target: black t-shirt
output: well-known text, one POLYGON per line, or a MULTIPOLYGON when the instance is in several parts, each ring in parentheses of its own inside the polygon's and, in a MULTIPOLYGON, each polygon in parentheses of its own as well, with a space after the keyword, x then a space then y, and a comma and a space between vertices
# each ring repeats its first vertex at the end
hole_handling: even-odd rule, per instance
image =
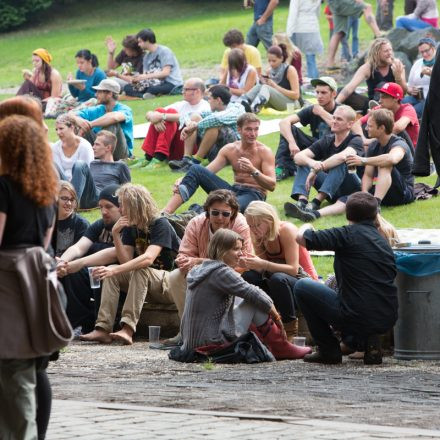
POLYGON ((394 254, 388 243, 379 233, 373 222, 368 221, 341 227, 318 231, 307 230, 304 234, 307 250, 333 250, 335 254, 334 265, 335 273, 341 296, 341 309, 343 317, 349 324, 351 328, 358 328, 365 331, 371 330, 376 334, 387 330, 393 326, 397 318, 397 289, 394 283, 396 275, 396 268, 394 254))
MULTIPOLYGON (((405 153, 402 159, 399 163, 395 164, 394 167, 402 176, 407 185, 413 187, 414 185, 414 177, 411 172, 412 167, 413 163, 413 157, 410 148, 405 140, 395 135, 391 135, 389 142, 383 147, 376 141, 369 145, 367 152, 367 157, 373 157, 378 156, 384 154, 388 154, 393 148, 400 147, 404 149, 405 153)), ((375 171, 375 175, 377 175, 377 168, 375 171)))
POLYGON ((142 73, 143 71, 143 60, 144 54, 141 54, 137 56, 132 57, 127 55, 124 50, 121 50, 119 54, 115 57, 115 61, 118 65, 122 65, 124 63, 130 63, 132 67, 134 72, 142 73))
POLYGON ((68 248, 77 242, 82 237, 89 226, 89 222, 85 219, 75 213, 63 220, 58 220, 56 224, 56 229, 53 234, 52 239, 52 246, 57 257, 61 256, 65 251, 68 248))
POLYGON ((93 243, 86 254, 90 255, 97 252, 103 249, 109 248, 114 246, 113 243, 112 228, 115 223, 108 224, 106 225, 103 220, 104 219, 99 219, 89 226, 85 233, 84 232, 84 237, 88 238, 93 243))
POLYGON ((327 135, 312 144, 309 148, 314 154, 314 159, 317 160, 323 161, 336 154, 342 151, 349 146, 355 149, 356 153, 360 156, 364 155, 363 143, 361 137, 350 132, 348 136, 344 140, 337 148, 335 145, 335 135, 333 134, 327 135))
MULTIPOLYGON (((326 122, 322 118, 318 116, 313 113, 313 105, 301 109, 297 114, 302 125, 305 126, 310 125, 312 136, 316 139, 320 139, 324 136, 330 133, 330 128, 326 122)), ((328 113, 333 114, 336 109, 338 105, 337 103, 331 112, 330 110, 328 113)))
POLYGON ((143 254, 149 245, 154 245, 161 246, 162 250, 150 267, 169 271, 174 268, 174 261, 180 245, 180 240, 173 228, 167 219, 162 216, 153 221, 150 226, 147 234, 133 226, 124 228, 122 232, 122 240, 123 244, 135 247, 135 257, 143 254))
POLYGON ((20 186, 11 180, 9 176, 0 176, 0 212, 5 213, 7 217, 1 245, 2 247, 26 244, 31 245, 43 246, 43 239, 47 230, 54 224, 56 211, 55 205, 51 205, 46 207, 37 207, 33 201, 23 195, 20 186))

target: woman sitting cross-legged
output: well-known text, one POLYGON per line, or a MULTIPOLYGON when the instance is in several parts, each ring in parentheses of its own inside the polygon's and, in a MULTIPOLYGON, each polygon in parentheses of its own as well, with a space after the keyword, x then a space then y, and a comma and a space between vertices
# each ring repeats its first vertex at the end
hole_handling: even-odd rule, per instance
POLYGON ((267 54, 270 67, 267 72, 266 76, 262 76, 260 84, 255 85, 252 89, 242 96, 242 102, 246 110, 258 113, 264 106, 274 108, 275 110, 284 111, 289 103, 295 104, 297 108, 301 107, 300 100, 300 88, 298 75, 296 69, 292 66, 286 64, 287 55, 287 50, 285 44, 281 44, 277 46, 271 46, 268 50, 267 54))
POLYGON ((208 260, 193 268, 189 273, 187 279, 188 287, 186 295, 185 307, 181 324, 181 332, 183 343, 179 353, 189 352, 201 346, 231 342, 244 333, 248 332, 250 325, 254 324, 258 336, 273 354, 276 359, 300 359, 312 350, 308 347, 299 347, 287 342, 281 318, 269 296, 262 290, 255 286, 248 283, 233 269, 239 265, 242 254, 243 238, 232 230, 220 229, 213 235, 208 248, 208 260))
POLYGON ((287 335, 289 339, 298 334, 298 322, 295 309, 293 290, 298 279, 309 276, 317 281, 318 277, 312 261, 308 252, 304 247, 298 245, 295 240, 297 232, 296 226, 288 222, 280 220, 274 207, 266 202, 256 201, 250 203, 245 212, 245 216, 250 229, 255 252, 257 256, 249 255, 244 256, 242 260, 247 270, 242 277, 248 282, 262 288, 272 299, 276 307, 280 312, 287 335))

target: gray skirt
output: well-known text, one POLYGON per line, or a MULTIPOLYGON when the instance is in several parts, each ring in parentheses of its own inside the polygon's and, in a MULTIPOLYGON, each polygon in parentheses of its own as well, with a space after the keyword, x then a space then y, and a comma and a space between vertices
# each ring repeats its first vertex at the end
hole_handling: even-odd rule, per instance
POLYGON ((293 33, 290 37, 292 41, 303 53, 308 54, 322 54, 324 48, 320 33, 318 32, 312 32, 308 33, 293 33))

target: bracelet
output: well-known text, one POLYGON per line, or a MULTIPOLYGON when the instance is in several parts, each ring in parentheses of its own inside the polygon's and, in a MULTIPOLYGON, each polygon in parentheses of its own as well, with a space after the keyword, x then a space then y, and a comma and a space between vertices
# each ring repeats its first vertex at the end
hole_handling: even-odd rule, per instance
POLYGON ((167 117, 167 114, 166 113, 162 113, 162 121, 166 121, 167 117))

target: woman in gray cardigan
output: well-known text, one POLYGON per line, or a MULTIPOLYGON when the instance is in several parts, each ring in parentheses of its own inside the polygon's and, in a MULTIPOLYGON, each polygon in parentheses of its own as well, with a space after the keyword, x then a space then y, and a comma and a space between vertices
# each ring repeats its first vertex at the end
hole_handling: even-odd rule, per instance
POLYGON ((297 347, 287 341, 280 315, 275 308, 271 299, 263 290, 246 282, 233 268, 238 266, 242 251, 243 238, 232 230, 220 229, 213 235, 208 248, 208 255, 210 259, 195 267, 189 272, 187 280, 188 284, 184 313, 182 318, 181 331, 183 339, 182 351, 189 351, 197 347, 212 344, 222 344, 230 342, 248 331, 250 326, 254 324, 253 330, 277 359, 299 359, 312 350, 307 347, 297 347))

